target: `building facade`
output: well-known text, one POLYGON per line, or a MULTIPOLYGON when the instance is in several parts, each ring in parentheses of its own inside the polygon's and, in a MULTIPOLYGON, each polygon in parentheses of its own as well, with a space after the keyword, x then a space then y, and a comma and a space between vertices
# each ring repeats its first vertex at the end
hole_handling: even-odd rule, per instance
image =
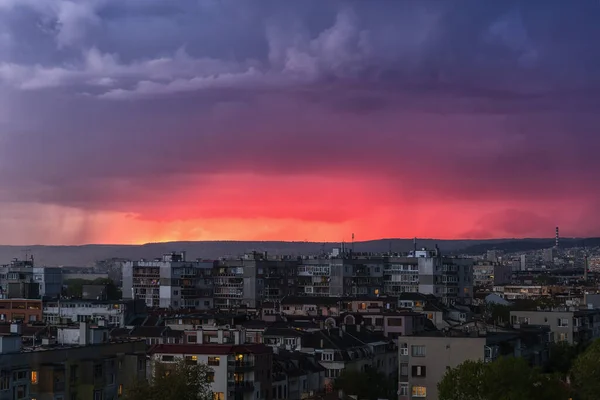
POLYGON ((122 291, 124 299, 143 299, 147 307, 162 308, 211 309, 213 305, 213 279, 212 274, 214 265, 214 261, 187 261, 185 252, 165 254, 161 259, 150 261, 143 260, 123 263, 123 282, 122 291))

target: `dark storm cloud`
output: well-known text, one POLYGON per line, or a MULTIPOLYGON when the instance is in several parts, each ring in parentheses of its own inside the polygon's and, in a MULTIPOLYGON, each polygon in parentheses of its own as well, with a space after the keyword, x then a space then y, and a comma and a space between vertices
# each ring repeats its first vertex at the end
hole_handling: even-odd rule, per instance
POLYGON ((600 72, 599 33, 600 2, 512 1, 503 2, 451 1, 286 2, 115 0, 73 1, 0 0, 0 109, 0 197, 6 201, 22 199, 81 207, 129 209, 156 186, 191 184, 184 176, 253 171, 262 174, 373 175, 389 177, 401 189, 409 185, 422 196, 435 196, 437 190, 452 198, 484 199, 565 196, 573 190, 596 196, 589 183, 595 181, 598 116, 600 72), (560 182, 561 192, 547 182, 560 182))

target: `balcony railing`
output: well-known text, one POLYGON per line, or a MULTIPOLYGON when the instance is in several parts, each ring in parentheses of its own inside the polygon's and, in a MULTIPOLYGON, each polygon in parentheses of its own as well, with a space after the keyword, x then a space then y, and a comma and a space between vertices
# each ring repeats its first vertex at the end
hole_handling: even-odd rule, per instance
POLYGON ((242 371, 249 370, 254 368, 254 362, 250 361, 238 361, 230 360, 232 361, 228 361, 228 367, 234 370, 235 371, 242 371))
POLYGON ((248 381, 229 381, 228 384, 229 388, 237 392, 249 392, 254 391, 254 382, 248 381))

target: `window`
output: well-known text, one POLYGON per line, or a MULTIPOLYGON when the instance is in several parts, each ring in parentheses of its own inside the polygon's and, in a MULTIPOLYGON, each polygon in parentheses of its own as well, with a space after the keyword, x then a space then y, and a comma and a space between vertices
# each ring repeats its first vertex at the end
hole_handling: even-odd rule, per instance
POLYGON ((187 336, 187 339, 188 343, 197 343, 197 335, 191 335, 187 336))
POLYGON ((567 327, 569 326, 568 322, 568 318, 559 318, 557 322, 558 327, 567 327))
POLYGON ((412 377, 426 377, 426 366, 412 366, 412 377))
POLYGON ((387 326, 393 326, 398 327, 402 326, 402 318, 388 318, 387 321, 387 326))
POLYGON ((37 384, 38 382, 38 372, 36 371, 31 371, 31 383, 33 384, 37 384))
POLYGON ((322 353, 322 361, 333 361, 334 357, 333 353, 322 353))
POLYGON ((107 385, 113 385, 115 382, 115 375, 111 373, 112 374, 108 374, 107 379, 107 385))
POLYGON ((26 385, 18 385, 16 388, 16 399, 18 400, 25 399, 27 390, 26 389, 26 385))
POLYGON ((411 353, 413 357, 425 357, 426 353, 426 347, 423 345, 415 345, 411 346, 411 353))
POLYGON ((103 375, 103 369, 101 364, 96 364, 94 367, 94 378, 101 378, 103 375))
POLYGON ((409 392, 408 388, 408 384, 406 383, 400 383, 400 388, 399 392, 400 396, 408 396, 409 392))
POLYGON ((426 387, 422 386, 413 386, 412 389, 412 397, 426 397, 426 387))
POLYGON ((121 384, 119 384, 117 393, 119 397, 123 395, 123 385, 121 384))
POLYGON ((161 358, 162 361, 165 362, 173 362, 174 360, 174 356, 172 355, 163 355, 161 358))
POLYGON ((408 376, 408 364, 404 363, 402 363, 400 367, 400 375, 403 376, 408 376))
POLYGON ((94 391, 93 400, 103 400, 103 390, 96 390, 94 391))
POLYGON ((225 397, 223 392, 214 392, 213 395, 213 400, 225 400, 225 397))
POLYGON ((211 383, 215 381, 215 377, 214 372, 209 372, 206 374, 207 382, 211 383))
POLYGON ((400 349, 400 355, 404 356, 408 356, 408 345, 406 343, 402 343, 400 349))
POLYGON ((208 363, 206 363, 210 366, 219 366, 220 364, 220 357, 208 357, 208 363))
POLYGON ((8 374, 7 375, 1 376, 0 379, 0 391, 4 390, 8 390, 10 386, 10 378, 8 374))

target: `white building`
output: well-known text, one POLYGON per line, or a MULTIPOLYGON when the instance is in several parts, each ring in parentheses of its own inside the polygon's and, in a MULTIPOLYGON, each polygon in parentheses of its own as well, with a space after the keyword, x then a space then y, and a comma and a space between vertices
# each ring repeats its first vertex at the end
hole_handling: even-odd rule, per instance
MULTIPOLYGON (((212 399, 219 400, 252 400, 268 398, 272 390, 272 376, 273 356, 272 349, 262 344, 230 344, 200 345, 196 344, 184 345, 161 344, 154 347, 150 352, 151 362, 173 363, 183 359, 190 363, 205 363, 213 370, 209 379, 212 383, 211 388, 214 394, 212 399)), ((155 364, 151 363, 151 370, 155 364)))
POLYGON ((120 327, 124 327, 129 320, 136 314, 140 314, 145 312, 145 307, 143 303, 129 300, 121 301, 72 300, 57 300, 53 301, 44 302, 43 309, 43 320, 49 324, 65 324, 75 322, 96 322, 105 321, 107 326, 120 327))

